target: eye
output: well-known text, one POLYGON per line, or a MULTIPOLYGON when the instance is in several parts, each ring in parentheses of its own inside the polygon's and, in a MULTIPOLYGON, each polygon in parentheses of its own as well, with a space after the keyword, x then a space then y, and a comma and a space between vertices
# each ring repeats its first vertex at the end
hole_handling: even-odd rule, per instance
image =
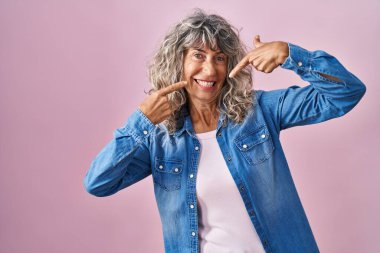
POLYGON ((216 57, 216 60, 219 62, 225 62, 226 61, 226 57, 222 55, 220 55, 216 57))
POLYGON ((194 53, 194 57, 197 59, 203 59, 203 55, 199 53, 194 53))

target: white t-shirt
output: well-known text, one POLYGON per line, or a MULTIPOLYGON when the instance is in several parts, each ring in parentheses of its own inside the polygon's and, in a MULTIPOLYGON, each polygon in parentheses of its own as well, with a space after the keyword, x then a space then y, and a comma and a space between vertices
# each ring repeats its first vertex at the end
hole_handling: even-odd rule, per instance
POLYGON ((226 164, 216 139, 216 130, 198 134, 196 135, 202 146, 196 182, 196 191, 198 202, 199 217, 198 220, 200 249, 201 253, 263 253, 265 251, 261 242, 247 212, 237 187, 226 164))

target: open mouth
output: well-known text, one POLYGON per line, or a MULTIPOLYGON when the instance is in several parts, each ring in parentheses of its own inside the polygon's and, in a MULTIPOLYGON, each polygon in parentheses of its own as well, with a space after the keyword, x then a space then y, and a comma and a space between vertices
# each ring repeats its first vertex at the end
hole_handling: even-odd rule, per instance
POLYGON ((202 87, 206 88, 210 88, 214 86, 215 86, 216 82, 214 81, 207 81, 196 79, 194 79, 197 84, 198 84, 202 87))

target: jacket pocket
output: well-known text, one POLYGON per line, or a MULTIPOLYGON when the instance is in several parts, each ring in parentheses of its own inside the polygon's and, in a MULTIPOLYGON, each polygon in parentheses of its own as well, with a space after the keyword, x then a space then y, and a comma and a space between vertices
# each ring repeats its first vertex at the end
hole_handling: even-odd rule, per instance
POLYGON ((162 188, 167 191, 171 191, 180 189, 181 185, 181 178, 183 166, 182 160, 176 159, 171 159, 156 157, 154 171, 153 180, 156 184, 162 188))
POLYGON ((265 125, 264 125, 242 136, 235 139, 235 144, 241 153, 250 165, 255 165, 261 163, 271 157, 272 153, 273 153, 274 147, 271 137, 267 128, 265 125))

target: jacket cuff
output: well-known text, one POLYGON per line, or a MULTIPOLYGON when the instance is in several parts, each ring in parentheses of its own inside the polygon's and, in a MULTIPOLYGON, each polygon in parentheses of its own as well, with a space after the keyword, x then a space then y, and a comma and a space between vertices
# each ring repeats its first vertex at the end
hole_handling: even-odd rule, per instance
POLYGON ((280 65, 282 68, 292 70, 298 72, 297 70, 310 70, 311 68, 311 52, 299 46, 295 45, 291 43, 288 43, 289 50, 289 54, 285 61, 280 65))
POLYGON ((116 139, 117 138, 129 136, 133 136, 134 139, 139 142, 142 142, 146 140, 154 130, 156 127, 146 116, 140 109, 137 109, 128 119, 124 127, 116 129, 114 133, 114 138, 116 139))

